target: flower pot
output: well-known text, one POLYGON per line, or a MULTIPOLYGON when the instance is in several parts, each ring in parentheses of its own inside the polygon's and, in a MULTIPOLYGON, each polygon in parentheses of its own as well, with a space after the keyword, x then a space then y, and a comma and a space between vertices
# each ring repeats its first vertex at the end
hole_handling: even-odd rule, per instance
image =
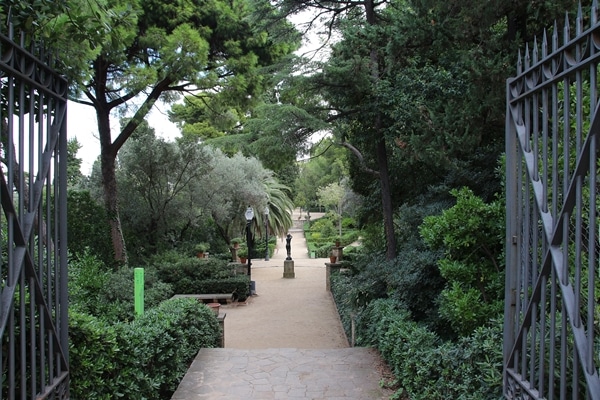
POLYGON ((336 263, 337 259, 337 257, 335 256, 330 256, 330 263, 336 263))
POLYGON ((245 257, 241 257, 240 255, 239 260, 240 258, 240 263, 245 264, 246 264, 247 260, 247 258, 245 257))

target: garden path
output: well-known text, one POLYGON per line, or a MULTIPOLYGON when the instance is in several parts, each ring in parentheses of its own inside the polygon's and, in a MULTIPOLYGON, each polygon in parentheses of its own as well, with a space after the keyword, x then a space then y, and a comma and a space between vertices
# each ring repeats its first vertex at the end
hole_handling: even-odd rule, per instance
MULTIPOLYGON (((350 348, 331 295, 325 288, 325 264, 329 259, 310 259, 297 213, 295 213, 295 227, 291 229, 291 255, 294 262, 295 278, 283 278, 283 264, 286 257, 285 240, 279 239, 276 252, 268 262, 263 259, 252 260, 252 278, 256 283, 256 294, 245 302, 222 306, 221 311, 225 313, 225 349, 201 349, 171 400, 214 399, 243 400, 250 399, 352 399, 361 400, 390 398, 391 392, 380 387, 380 381, 390 376, 375 349, 350 348)), ((317 219, 312 212, 311 219, 317 219)))

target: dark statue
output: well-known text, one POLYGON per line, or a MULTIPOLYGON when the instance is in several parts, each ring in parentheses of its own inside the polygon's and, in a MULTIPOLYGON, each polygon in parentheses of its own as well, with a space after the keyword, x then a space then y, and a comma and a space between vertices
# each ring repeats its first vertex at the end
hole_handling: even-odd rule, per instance
POLYGON ((292 260, 291 255, 291 245, 290 243, 292 238, 291 234, 288 233, 286 237, 286 244, 287 256, 286 260, 292 260))

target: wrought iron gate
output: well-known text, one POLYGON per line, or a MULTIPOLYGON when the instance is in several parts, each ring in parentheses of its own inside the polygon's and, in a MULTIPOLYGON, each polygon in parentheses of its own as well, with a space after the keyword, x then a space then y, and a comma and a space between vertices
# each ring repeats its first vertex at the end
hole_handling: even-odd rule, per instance
POLYGON ((598 169, 599 165, 600 115, 598 61, 600 57, 600 26, 596 0, 589 18, 585 18, 580 6, 574 28, 566 19, 563 27, 554 26, 552 33, 525 50, 524 57, 519 57, 517 76, 507 81, 506 171, 507 175, 506 286, 504 348, 504 395, 510 399, 600 399, 600 278, 599 209, 600 201, 598 169), (584 26, 584 20, 589 21, 589 27, 584 26))
POLYGON ((68 399, 68 344, 66 210, 66 162, 67 158, 66 115, 67 82, 51 68, 50 57, 36 44, 28 45, 29 51, 24 49, 25 40, 21 36, 16 41, 9 26, 8 37, 0 33, 0 155, 2 173, 0 177, 0 201, 3 212, 0 217, 0 318, 2 377, 2 390, 0 398, 15 399, 68 399))

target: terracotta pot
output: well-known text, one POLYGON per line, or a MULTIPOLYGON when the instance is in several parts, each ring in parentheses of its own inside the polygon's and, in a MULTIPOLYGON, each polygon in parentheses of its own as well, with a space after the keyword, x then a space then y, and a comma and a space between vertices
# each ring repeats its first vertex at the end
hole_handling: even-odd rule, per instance
POLYGON ((246 264, 247 258, 243 257, 239 257, 240 261, 240 263, 245 264, 246 264))
POLYGON ((330 256, 330 263, 336 263, 337 259, 337 257, 335 256, 330 256))

